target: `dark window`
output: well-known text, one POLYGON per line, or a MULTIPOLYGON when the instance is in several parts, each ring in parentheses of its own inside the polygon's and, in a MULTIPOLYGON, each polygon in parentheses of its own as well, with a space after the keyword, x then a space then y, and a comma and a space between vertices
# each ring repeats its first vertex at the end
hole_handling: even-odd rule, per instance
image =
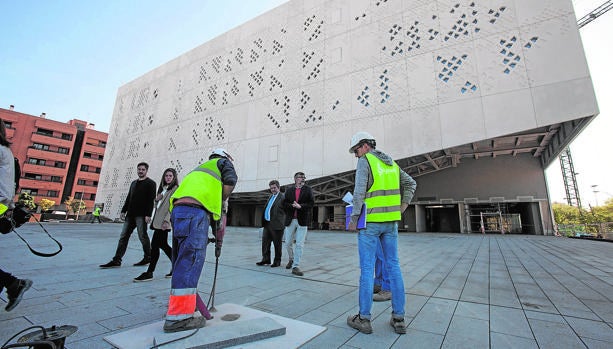
POLYGON ((29 173, 25 173, 23 177, 23 178, 28 179, 36 180, 40 180, 42 179, 42 175, 38 174, 29 173))
POLYGON ((52 182, 56 182, 61 183, 61 181, 62 181, 60 176, 51 176, 51 180, 52 182))
POLYGON ((52 190, 48 190, 46 196, 51 197, 58 197, 58 191, 52 190))
POLYGON ((46 161, 42 159, 30 158, 26 161, 30 164, 39 165, 44 166, 46 162, 46 161))
POLYGON ((4 121, 5 125, 6 128, 8 129, 12 129, 13 127, 13 126, 12 122, 8 121, 4 121))
POLYGON ((96 196, 96 194, 91 194, 90 196, 90 200, 95 200, 96 196))
POLYGON ((99 155, 98 158, 98 159, 102 161, 103 159, 103 155, 99 155))
POLYGON ((100 173, 101 172, 101 168, 97 167, 96 166, 95 173, 100 173))
POLYGON ((67 154, 69 153, 69 149, 67 148, 62 147, 58 147, 58 153, 67 154))
POLYGON ((36 134, 37 133, 43 135, 52 137, 53 136, 53 132, 54 131, 41 128, 37 128, 36 134))
POLYGON ((99 146, 105 148, 106 146, 106 142, 104 141, 99 141, 99 146))
POLYGON ((88 152, 84 152, 83 157, 86 158, 92 158, 92 154, 88 152))
POLYGON ((84 179, 78 179, 77 184, 80 185, 86 185, 86 180, 84 179))
POLYGON ((96 186, 98 186, 98 181, 93 181, 93 185, 96 186))
POLYGON ((72 140, 72 135, 70 134, 62 133, 62 134, 61 138, 65 140, 72 140))
POLYGON ((89 166, 87 165, 81 165, 81 166, 80 170, 83 171, 87 172, 88 170, 89 172, 89 166))
POLYGON ((54 165, 54 167, 59 168, 65 168, 66 163, 65 162, 57 161, 56 161, 54 165))

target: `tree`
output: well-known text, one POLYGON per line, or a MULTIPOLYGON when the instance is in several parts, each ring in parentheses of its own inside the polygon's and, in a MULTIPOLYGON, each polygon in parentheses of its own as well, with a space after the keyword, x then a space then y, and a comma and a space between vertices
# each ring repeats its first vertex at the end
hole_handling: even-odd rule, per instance
POLYGON ((40 206, 42 211, 46 211, 48 210, 55 205, 55 201, 43 198, 43 199, 40 200, 39 205, 40 206))
POLYGON ((18 203, 24 206, 30 210, 32 210, 36 208, 36 204, 34 202, 33 198, 29 193, 23 192, 19 194, 18 203))
POLYGON ((63 203, 66 204, 68 209, 74 214, 75 214, 86 208, 85 204, 82 200, 78 199, 79 200, 72 198, 74 197, 68 197, 68 199, 63 203))

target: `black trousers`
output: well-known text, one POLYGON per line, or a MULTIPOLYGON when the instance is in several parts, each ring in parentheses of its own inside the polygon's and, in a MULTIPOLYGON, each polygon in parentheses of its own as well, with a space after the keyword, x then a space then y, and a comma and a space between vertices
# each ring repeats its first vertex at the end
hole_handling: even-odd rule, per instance
POLYGON ((160 248, 172 262, 172 248, 168 244, 167 239, 169 230, 155 229, 153 235, 151 242, 151 257, 147 272, 152 273, 155 271, 156 265, 159 259, 160 255, 160 248))
POLYGON ((271 242, 273 243, 275 252, 274 257, 274 263, 280 263, 282 255, 282 241, 283 233, 284 229, 276 230, 269 228, 269 224, 263 227, 262 244, 262 261, 271 261, 271 242))
POLYGON ((11 274, 0 269, 0 293, 6 287, 8 288, 17 278, 11 275, 11 274))

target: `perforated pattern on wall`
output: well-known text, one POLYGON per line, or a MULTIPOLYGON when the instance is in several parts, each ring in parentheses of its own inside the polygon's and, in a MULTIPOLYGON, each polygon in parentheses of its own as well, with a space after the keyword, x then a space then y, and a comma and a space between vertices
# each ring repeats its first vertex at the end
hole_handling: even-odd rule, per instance
MULTIPOLYGON (((136 162, 147 161, 150 165, 150 177, 156 180, 163 169, 172 165, 183 175, 208 157, 210 149, 221 146, 234 152, 239 176, 250 178, 241 183, 241 190, 265 190, 268 177, 261 179, 258 173, 278 173, 281 180, 314 161, 322 164, 311 166, 324 173, 341 168, 352 169, 351 157, 346 158, 345 142, 355 130, 368 127, 374 133, 383 134, 401 114, 410 117, 425 110, 439 118, 438 105, 502 94, 539 83, 533 72, 540 68, 525 63, 542 61, 541 56, 555 57, 556 40, 575 33, 570 25, 575 18, 568 0, 538 2, 493 1, 360 0, 350 1, 330 0, 317 6, 307 1, 292 1, 192 51, 170 65, 164 65, 121 88, 118 94, 98 195, 105 198, 105 211, 117 210, 130 181, 136 177, 136 162), (253 152, 269 150, 270 145, 278 145, 280 159, 273 164, 253 152), (279 144, 286 139, 297 139, 296 144, 279 144), (334 153, 339 156, 340 165, 330 160, 334 153), (258 139, 265 139, 267 145, 259 146, 258 139), (331 140, 330 130, 337 130, 331 140), (267 166, 278 166, 272 172, 267 166), (312 141, 322 144, 307 145, 312 141)), ((558 74, 546 82, 572 80, 558 74)), ((433 138, 443 139, 445 134, 431 134, 433 138)), ((411 154, 394 154, 399 157, 411 154)))

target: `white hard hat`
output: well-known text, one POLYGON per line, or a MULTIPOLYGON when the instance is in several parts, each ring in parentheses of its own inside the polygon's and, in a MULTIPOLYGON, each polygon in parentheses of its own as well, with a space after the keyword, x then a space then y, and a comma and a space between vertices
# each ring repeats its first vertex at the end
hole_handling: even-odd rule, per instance
POLYGON ((222 157, 227 158, 232 161, 233 161, 233 158, 227 153, 225 149, 221 148, 215 148, 211 153, 209 158, 214 155, 217 155, 222 157))
POLYGON ((368 140, 370 140, 374 141, 375 139, 371 134, 365 131, 359 131, 352 136, 350 143, 349 153, 353 153, 353 148, 357 146, 360 142, 368 140))

